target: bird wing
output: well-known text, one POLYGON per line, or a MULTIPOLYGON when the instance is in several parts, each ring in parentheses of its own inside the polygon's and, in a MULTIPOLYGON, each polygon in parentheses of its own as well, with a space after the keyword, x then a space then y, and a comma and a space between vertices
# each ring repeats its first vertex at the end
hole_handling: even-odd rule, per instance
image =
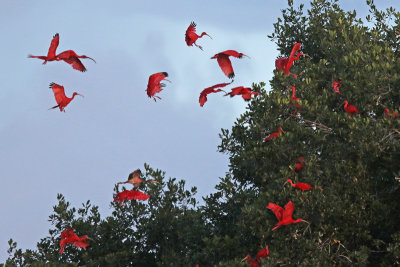
POLYGON ((74 56, 72 57, 63 59, 63 61, 64 61, 69 64, 72 65, 73 69, 80 70, 78 71, 85 72, 87 70, 80 60, 80 59, 74 56))
POLYGON ((57 104, 59 104, 59 105, 63 102, 66 97, 64 89, 64 87, 55 83, 51 83, 50 86, 53 91, 57 104))
POLYGON ((283 220, 282 219, 282 217, 284 210, 283 208, 273 203, 269 203, 267 207, 268 209, 272 210, 279 221, 283 220))
POLYGON ((279 58, 275 60, 275 64, 276 68, 280 71, 284 71, 285 69, 285 67, 288 62, 288 58, 280 57, 279 58))
POLYGON ((283 219, 288 218, 292 218, 292 216, 294 209, 294 204, 290 201, 285 205, 284 210, 282 214, 282 217, 283 219))
POLYGON ((186 32, 185 36, 185 40, 188 46, 192 45, 195 40, 197 36, 196 31, 196 25, 193 21, 189 26, 186 32))
POLYGON ((139 178, 140 180, 141 173, 140 169, 138 169, 129 174, 128 179, 128 181, 133 179, 135 178, 139 178))
POLYGON ((212 90, 216 88, 221 88, 226 86, 232 83, 233 81, 229 83, 222 83, 214 85, 210 87, 206 88, 202 91, 202 93, 206 91, 207 92, 211 92, 209 93, 213 92, 212 90))
POLYGON ((68 228, 70 229, 67 229, 62 232, 61 233, 61 239, 64 239, 70 237, 74 235, 74 229, 72 228, 68 228))
POLYGON ((206 93, 202 93, 205 91, 203 90, 204 91, 200 94, 199 101, 201 107, 203 107, 203 106, 207 100, 207 95, 206 93))
POLYGON ((226 55, 231 56, 238 58, 242 57, 241 56, 241 54, 234 50, 227 50, 223 52, 222 53, 226 55))
POLYGON ((293 64, 293 62, 299 59, 300 54, 298 54, 297 58, 294 58, 295 53, 300 49, 301 43, 296 43, 293 48, 290 55, 287 63, 285 67, 285 75, 286 75, 290 73, 289 71, 293 64))
POLYGON ((53 58, 56 56, 56 50, 59 44, 59 35, 57 32, 53 37, 53 38, 50 45, 47 56, 48 59, 53 58))
POLYGON ((129 192, 127 198, 130 200, 134 199, 137 200, 146 200, 150 198, 150 196, 139 191, 136 191, 132 190, 130 191, 129 192))
POLYGON ((217 57, 217 61, 221 69, 227 77, 232 78, 234 77, 234 73, 232 65, 228 55, 222 54, 221 54, 217 57))

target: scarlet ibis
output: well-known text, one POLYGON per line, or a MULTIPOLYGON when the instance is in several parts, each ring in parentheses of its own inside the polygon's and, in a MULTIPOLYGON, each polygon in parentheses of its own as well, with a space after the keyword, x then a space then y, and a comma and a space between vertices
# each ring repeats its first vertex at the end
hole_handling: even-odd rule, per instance
POLYGON ((275 64, 276 68, 280 71, 284 71, 286 66, 288 62, 288 58, 283 57, 279 57, 279 58, 275 60, 275 64))
POLYGON ((345 111, 349 114, 349 116, 350 118, 352 114, 357 114, 359 113, 357 108, 356 107, 352 105, 348 105, 348 101, 346 99, 344 102, 345 105, 344 106, 345 111))
POLYGON ((221 69, 228 78, 233 79, 235 75, 233 70, 231 60, 230 62, 229 56, 232 56, 237 58, 241 58, 244 56, 248 57, 248 56, 242 53, 238 53, 237 51, 233 50, 226 50, 226 51, 219 53, 210 58, 213 59, 215 59, 216 58, 219 65, 221 69))
POLYGON ((285 75, 290 74, 292 74, 296 79, 297 77, 298 76, 294 74, 289 71, 292 66, 295 60, 296 61, 300 59, 298 58, 302 55, 305 55, 302 53, 297 51, 300 49, 301 43, 296 43, 292 49, 290 56, 289 56, 287 64, 285 66, 285 75), (295 56, 296 52, 297 54, 295 58, 295 56))
POLYGON ((274 132, 272 133, 263 140, 266 142, 267 142, 273 138, 278 138, 281 133, 284 132, 282 128, 283 127, 279 127, 278 132, 274 132))
POLYGON ((87 237, 89 236, 85 235, 81 237, 79 237, 75 234, 73 229, 71 228, 64 230, 61 234, 60 247, 59 254, 62 254, 64 251, 65 247, 67 244, 71 244, 76 247, 80 247, 86 250, 86 247, 89 246, 88 242, 85 240, 89 238, 87 237))
POLYGON ((295 97, 295 87, 293 86, 291 87, 292 91, 292 99, 290 100, 295 101, 302 100, 299 98, 295 97))
POLYGON ((269 209, 273 211, 278 220, 278 222, 274 228, 273 227, 272 232, 282 225, 288 225, 293 223, 306 222, 305 220, 301 219, 293 220, 292 216, 294 209, 294 205, 290 200, 285 206, 284 208, 281 207, 273 203, 269 203, 267 207, 269 209))
POLYGON ((390 112, 388 108, 386 108, 385 111, 385 116, 388 117, 399 117, 399 113, 391 111, 390 112))
POLYGON ((304 168, 305 164, 304 159, 303 157, 299 157, 298 160, 298 161, 295 165, 295 169, 293 170, 297 173, 298 173, 304 168))
POLYGON ((257 254, 256 259, 258 262, 260 258, 265 258, 270 254, 269 249, 267 244, 266 248, 261 249, 257 254))
POLYGON ((200 93, 199 102, 201 107, 203 107, 203 106, 207 100, 207 95, 211 93, 216 93, 221 91, 225 92, 225 91, 221 89, 216 89, 215 91, 215 88, 221 88, 226 86, 232 83, 233 81, 232 79, 232 82, 228 83, 223 83, 217 84, 213 86, 206 88, 200 93))
POLYGON ((57 48, 59 44, 59 35, 57 32, 53 37, 53 38, 49 47, 47 56, 38 56, 28 55, 28 58, 38 58, 43 60, 45 61, 41 64, 46 64, 48 60, 49 61, 53 61, 56 60, 56 55, 55 53, 57 48))
POLYGON ((65 94, 64 87, 55 83, 50 83, 49 88, 51 88, 53 91, 56 101, 58 105, 52 107, 49 109, 54 109, 58 107, 60 110, 65 112, 64 108, 73 100, 76 95, 79 95, 83 97, 84 96, 76 92, 73 93, 71 98, 68 98, 65 94))
POLYGON ((150 196, 139 191, 129 190, 124 190, 124 191, 117 193, 115 197, 114 198, 113 202, 120 202, 120 205, 123 206, 125 201, 134 199, 137 200, 142 200, 142 201, 146 200, 150 198, 150 196))
POLYGON ((152 74, 149 78, 148 85, 146 90, 149 98, 153 97, 154 101, 156 101, 156 98, 161 99, 159 96, 155 96, 155 94, 160 92, 164 89, 161 88, 167 86, 163 83, 160 82, 163 80, 170 82, 170 81, 165 78, 168 77, 168 73, 166 72, 160 72, 158 73, 152 74))
POLYGON ((299 109, 303 108, 301 107, 303 106, 294 102, 302 99, 296 97, 295 94, 295 87, 293 86, 291 87, 292 91, 292 97, 290 101, 290 105, 291 105, 296 108, 297 113, 299 110, 299 109))
POLYGON ((191 23, 186 31, 185 38, 185 40, 188 46, 192 46, 193 44, 202 50, 203 50, 201 46, 196 44, 197 39, 201 38, 205 35, 206 35, 212 39, 211 35, 210 37, 206 32, 203 32, 200 36, 196 34, 196 24, 195 22, 191 22, 191 23))
POLYGON ((334 91, 335 92, 341 95, 343 94, 339 91, 339 90, 341 86, 341 81, 335 81, 337 80, 333 81, 332 86, 332 87, 334 91))
POLYGON ((242 95, 242 98, 246 101, 250 101, 251 99, 251 95, 257 95, 261 94, 258 92, 254 92, 250 89, 252 88, 248 88, 241 86, 233 88, 232 87, 231 92, 230 92, 223 96, 225 96, 230 95, 228 96, 232 97, 236 95, 242 95))
POLYGON ((142 178, 141 177, 142 173, 141 173, 140 169, 138 169, 129 174, 128 179, 128 180, 124 182, 120 182, 117 184, 124 184, 128 183, 133 185, 135 187, 139 187, 142 182, 147 183, 147 182, 154 183, 159 183, 158 181, 154 180, 146 180, 142 178))
POLYGON ((288 180, 284 183, 287 184, 285 183, 290 183, 292 187, 302 190, 303 192, 306 191, 311 190, 312 188, 312 186, 308 184, 299 182, 294 184, 291 179, 286 179, 288 180))
POLYGON ((80 58, 87 58, 92 60, 96 63, 97 62, 93 59, 85 55, 80 55, 82 56, 77 55, 73 50, 68 50, 56 55, 56 50, 59 44, 59 34, 57 33, 52 39, 50 47, 48 51, 48 55, 46 57, 44 56, 36 56, 28 55, 29 58, 38 58, 44 60, 43 64, 46 64, 47 61, 54 61, 54 60, 58 61, 62 60, 69 64, 71 64, 74 69, 84 72, 86 69, 85 67, 79 59, 80 58))
POLYGON ((259 267, 259 263, 258 260, 254 260, 251 256, 252 255, 247 255, 242 261, 242 263, 245 259, 246 261, 246 262, 250 264, 250 267, 259 267))

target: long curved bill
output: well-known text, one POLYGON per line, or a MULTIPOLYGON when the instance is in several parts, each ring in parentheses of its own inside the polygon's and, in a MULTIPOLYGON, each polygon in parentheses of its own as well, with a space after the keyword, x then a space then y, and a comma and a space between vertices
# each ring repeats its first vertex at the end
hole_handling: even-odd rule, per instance
POLYGON ((84 97, 84 95, 78 93, 76 94, 82 97, 84 97))
POLYGON ((93 58, 89 57, 86 58, 93 60, 91 61, 94 61, 97 65, 97 63, 93 58))
POLYGON ((209 38, 213 39, 211 36, 206 33, 205 36, 206 34, 209 38))
POLYGON ((242 55, 245 56, 249 58, 250 58, 250 57, 244 54, 242 55))
POLYGON ((171 83, 173 83, 171 81, 167 79, 162 79, 171 83))

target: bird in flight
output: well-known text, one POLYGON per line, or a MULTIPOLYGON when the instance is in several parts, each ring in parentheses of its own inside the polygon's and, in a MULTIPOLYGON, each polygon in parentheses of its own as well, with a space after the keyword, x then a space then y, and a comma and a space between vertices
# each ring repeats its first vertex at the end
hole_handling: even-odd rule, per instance
POLYGON ((300 49, 301 43, 296 43, 292 49, 291 53, 289 57, 290 58, 280 57, 277 60, 276 58, 275 64, 276 68, 280 71, 284 71, 284 73, 285 75, 290 74, 297 78, 297 75, 290 72, 290 69, 295 61, 299 60, 299 57, 302 55, 307 55, 297 51, 300 49))
POLYGON ((67 244, 71 244, 76 247, 80 247, 86 250, 86 247, 89 246, 89 243, 85 240, 89 238, 88 237, 87 235, 81 236, 83 237, 79 237, 74 233, 74 229, 70 228, 65 230, 61 233, 60 247, 59 254, 62 254, 67 244))
POLYGON ((172 81, 167 80, 166 77, 168 77, 168 73, 166 72, 160 72, 158 73, 152 74, 149 78, 147 89, 146 89, 148 97, 150 98, 152 97, 156 103, 156 98, 161 99, 159 96, 155 96, 155 94, 160 92, 164 89, 161 88, 167 86, 163 83, 160 82, 163 80, 170 82, 172 81))
POLYGON ((213 59, 217 59, 217 61, 221 69, 228 78, 233 79, 235 75, 233 70, 231 60, 230 62, 229 56, 232 56, 237 58, 241 58, 244 56, 248 57, 248 56, 242 53, 238 53, 237 51, 233 50, 226 50, 226 51, 219 53, 210 58, 213 59))
POLYGON ((72 50, 67 50, 57 55, 56 54, 56 50, 59 44, 59 33, 55 34, 52 40, 48 51, 48 55, 46 56, 38 56, 28 55, 28 58, 38 58, 44 60, 43 64, 46 64, 48 60, 49 61, 58 61, 62 60, 67 63, 71 65, 74 69, 84 72, 87 70, 80 60, 80 58, 87 58, 92 60, 96 63, 97 62, 93 59, 85 55, 80 56, 77 54, 72 50))
POLYGON ((312 188, 312 186, 308 184, 299 182, 294 184, 291 179, 286 179, 288 180, 284 183, 287 184, 285 183, 290 183, 293 188, 294 186, 294 188, 302 190, 303 192, 306 191, 311 190, 312 188))
POLYGON ((196 24, 195 22, 191 22, 191 23, 187 29, 186 32, 185 36, 185 40, 188 46, 192 46, 193 44, 199 48, 199 49, 203 50, 203 48, 199 45, 196 44, 197 39, 201 38, 205 35, 206 35, 212 39, 211 35, 210 37, 206 32, 203 32, 200 36, 197 34, 196 33, 196 24))
POLYGON ((65 107, 73 100, 76 95, 79 95, 83 97, 84 96, 76 92, 73 93, 71 98, 67 97, 65 94, 64 87, 55 83, 50 83, 49 89, 50 87, 53 91, 57 104, 57 105, 50 108, 50 109, 54 109, 58 107, 60 110, 65 112, 65 107))
POLYGON ((150 196, 146 194, 139 191, 131 190, 124 190, 124 191, 117 193, 115 197, 114 198, 113 202, 120 202, 120 206, 123 206, 125 201, 128 200, 132 200, 132 199, 144 201, 150 198, 150 196))
POLYGON ((345 111, 349 114, 349 117, 350 119, 352 114, 357 114, 359 113, 358 109, 354 106, 352 105, 348 105, 348 101, 346 99, 344 102, 345 105, 344 106, 345 111))
POLYGON ((250 101, 251 99, 251 95, 257 95, 261 94, 259 92, 255 92, 250 89, 252 88, 248 88, 241 86, 233 88, 232 87, 231 92, 230 92, 223 96, 228 96, 232 97, 236 95, 242 95, 242 98, 246 101, 250 101))
POLYGON ((211 93, 217 93, 222 91, 226 93, 224 90, 220 89, 215 89, 217 88, 221 88, 226 86, 232 83, 233 81, 232 79, 232 82, 228 83, 222 83, 214 85, 210 87, 206 88, 200 93, 199 100, 200 106, 203 107, 203 106, 207 100, 207 95, 211 93))
POLYGON ((128 180, 124 182, 120 182, 116 184, 127 184, 127 183, 131 184, 135 187, 139 187, 141 184, 142 183, 159 183, 158 181, 154 180, 146 180, 142 178, 141 177, 142 173, 141 173, 140 169, 138 169, 129 174, 128 179, 128 180))
POLYGON ((274 132, 272 133, 263 140, 266 142, 267 142, 273 138, 278 138, 281 133, 284 132, 281 126, 280 128, 279 126, 278 131, 279 132, 274 132))
POLYGON ((278 222, 276 225, 272 230, 273 231, 277 229, 279 227, 283 225, 288 225, 294 223, 305 222, 309 223, 303 219, 299 219, 293 220, 292 216, 294 209, 294 205, 290 200, 285 206, 284 208, 281 207, 273 203, 269 203, 267 207, 269 209, 273 211, 278 220, 278 222))

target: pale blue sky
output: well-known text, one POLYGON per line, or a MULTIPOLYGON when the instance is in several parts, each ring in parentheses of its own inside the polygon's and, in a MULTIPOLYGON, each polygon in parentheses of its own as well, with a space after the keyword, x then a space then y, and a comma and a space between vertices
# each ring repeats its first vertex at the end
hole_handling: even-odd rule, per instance
MULTIPOLYGON (((245 109, 246 103, 239 97, 231 98, 212 93, 202 109, 198 104, 199 93, 205 88, 215 84, 229 81, 211 56, 224 50, 233 49, 252 57, 232 60, 236 76, 232 86, 250 86, 252 82, 266 81, 271 80, 275 57, 279 56, 275 46, 266 36, 272 32, 274 23, 287 2, 283 0, 263 0, 142 1, 122 0, 114 1, 74 0, 44 1, 0 0, 0 28, 2 59, 0 63, 0 215, 0 262, 5 261, 7 241, 11 236, 23 248, 33 248, 36 242, 47 234, 49 226, 47 220, 56 202, 56 193, 62 193, 75 207, 89 199, 100 208, 102 215, 108 215, 114 184, 127 176, 133 169, 142 168, 145 162, 166 172, 167 176, 186 180, 189 186, 198 186, 198 198, 212 192, 219 179, 228 171, 228 157, 216 152, 221 128, 230 128, 234 121, 245 109), (27 58, 27 54, 46 55, 52 37, 57 31, 60 35, 59 52, 70 49, 94 58, 97 64, 89 60, 82 60, 88 71, 82 74, 63 62, 51 62, 43 66, 40 60, 27 58), (67 97, 75 91, 83 94, 85 98, 76 97, 66 109, 65 113, 47 109, 55 105, 54 96, 48 86, 51 81, 65 86, 67 97), (145 92, 149 75, 163 71, 168 72, 171 81, 159 95, 163 99, 155 103, 145 92), (205 37, 197 41, 205 50, 186 46, 184 34, 191 21, 196 21, 198 33, 206 31, 214 40, 205 37)), ((344 9, 356 9, 363 18, 367 11, 364 0, 343 1, 344 9)), ((398 0, 375 1, 378 7, 400 7, 398 0)))

